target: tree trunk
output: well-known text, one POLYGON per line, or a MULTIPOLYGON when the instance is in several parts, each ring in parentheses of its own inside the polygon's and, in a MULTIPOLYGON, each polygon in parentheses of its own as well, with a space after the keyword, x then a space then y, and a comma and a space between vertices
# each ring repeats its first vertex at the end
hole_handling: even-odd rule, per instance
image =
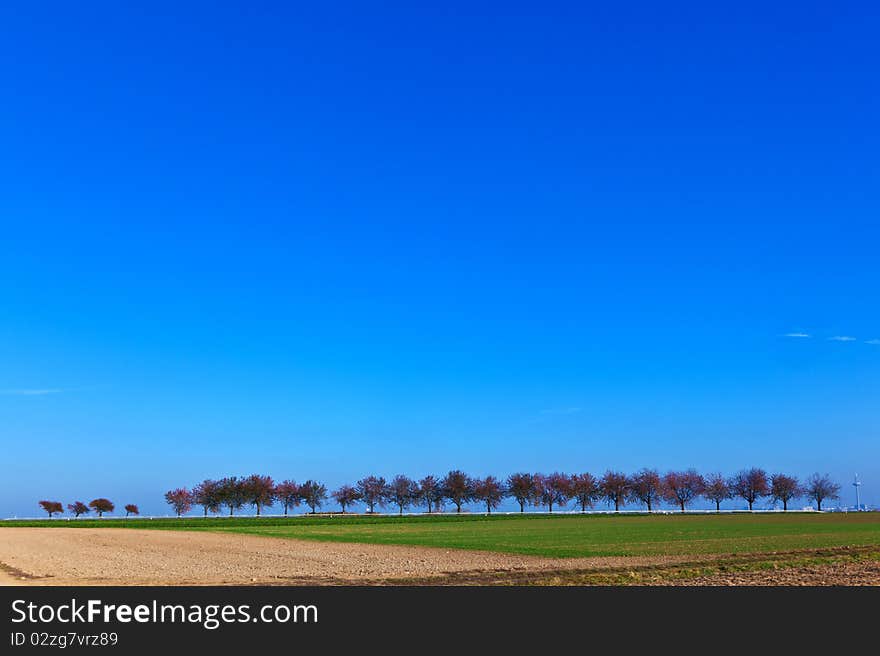
POLYGON ((720 512, 720 501, 718 500, 716 500, 716 512, 720 512))
POLYGON ((753 508, 753 501, 751 500, 748 501, 749 507, 749 511, 751 512, 753 508))
POLYGON ((260 516, 261 508, 259 504, 257 504, 256 507, 256 515, 259 516, 260 516))
POLYGON ((821 511, 821 505, 822 501, 823 500, 819 499, 817 501, 817 510, 820 511, 821 511))
POLYGON ((487 514, 491 514, 491 505, 489 501, 487 501, 487 514))
POLYGON ((455 512, 460 513, 461 509, 461 506, 459 502, 456 502, 457 511, 455 512))
POLYGON ((647 507, 648 513, 651 513, 652 511, 652 504, 650 498, 647 501, 647 507))
POLYGON ((616 513, 619 512, 619 500, 617 499, 615 499, 615 511, 616 513))
POLYGON ((685 505, 684 501, 681 501, 680 504, 681 508, 681 512, 684 513, 685 511, 685 505))
POLYGON ((785 499, 783 499, 784 511, 785 513, 787 510, 787 500, 785 499))
POLYGON ((553 504, 551 501, 548 505, 549 511, 551 514, 553 511, 553 504))
POLYGON ((521 510, 520 511, 522 514, 524 511, 524 502, 522 501, 519 502, 521 510))

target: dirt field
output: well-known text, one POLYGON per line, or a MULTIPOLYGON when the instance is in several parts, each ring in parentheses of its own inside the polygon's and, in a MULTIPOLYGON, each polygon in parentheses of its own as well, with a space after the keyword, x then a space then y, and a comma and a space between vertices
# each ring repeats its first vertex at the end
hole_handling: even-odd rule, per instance
MULTIPOLYGON (((582 575, 608 573, 614 583, 631 570, 642 572, 661 571, 682 563, 717 562, 718 556, 667 556, 576 558, 560 559, 434 548, 321 542, 220 533, 123 529, 100 529, 6 528, 0 531, 0 585, 214 585, 383 584, 406 582, 469 584, 527 583, 586 583, 582 575)), ((839 563, 757 572, 724 573, 692 577, 686 580, 665 580, 652 576, 643 582, 691 585, 880 585, 880 562, 843 562, 839 563)))
MULTIPOLYGON (((108 585, 325 584, 387 581, 397 578, 441 577, 453 573, 485 573, 629 566, 657 562, 655 557, 573 559, 557 559, 446 549, 305 541, 219 533, 116 529, 5 528, 0 533, 0 576, 5 584, 34 585, 108 585)), ((681 557, 660 559, 668 562, 680 561, 681 557)))
POLYGON ((810 565, 776 570, 717 574, 673 581, 663 581, 662 585, 713 586, 880 586, 880 562, 852 562, 821 565, 810 565))

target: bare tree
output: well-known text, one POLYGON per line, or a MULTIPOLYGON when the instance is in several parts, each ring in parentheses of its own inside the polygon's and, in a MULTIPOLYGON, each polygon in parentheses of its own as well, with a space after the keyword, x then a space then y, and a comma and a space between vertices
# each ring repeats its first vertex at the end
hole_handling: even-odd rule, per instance
POLYGON ((105 498, 99 498, 92 500, 88 505, 97 512, 99 517, 102 517, 105 512, 113 512, 115 507, 112 502, 105 498))
POLYGON ((77 518, 82 515, 90 513, 89 507, 84 503, 80 501, 77 501, 67 506, 67 507, 70 512, 73 513, 75 518, 77 518))
POLYGON ((327 491, 326 486, 316 481, 308 480, 300 486, 299 492, 303 501, 311 508, 311 514, 315 514, 317 510, 327 498, 327 491))
POLYGON ((787 511, 788 502, 795 498, 801 496, 801 488, 797 478, 783 474, 778 473, 772 475, 770 481, 770 495, 773 499, 783 503, 783 510, 787 511))
POLYGON ((601 495, 598 482, 592 474, 586 473, 572 475, 570 481, 570 489, 571 497, 576 500, 582 512, 586 512, 587 507, 592 507, 601 495))
POLYGON ((623 504, 630 494, 630 482, 627 476, 623 473, 609 470, 603 476, 599 483, 600 491, 601 495, 609 505, 613 504, 615 508, 615 512, 619 512, 620 505, 623 504))
POLYGON ((462 504, 472 501, 474 497, 473 482, 465 473, 459 470, 452 470, 444 478, 442 484, 444 493, 444 497, 449 499, 456 507, 456 512, 460 514, 462 504))
POLYGON ((474 499, 485 504, 487 513, 491 514, 491 511, 499 506, 505 495, 505 491, 503 483, 492 475, 482 479, 475 479, 473 482, 473 491, 474 499))
POLYGON ((442 507, 443 493, 442 485, 434 476, 428 475, 419 481, 419 499, 427 508, 427 512, 439 511, 442 507))
POLYGON ((244 497, 247 503, 253 505, 256 510, 256 515, 259 516, 263 507, 271 507, 276 499, 275 492, 275 483, 271 477, 264 475, 254 474, 242 480, 242 488, 244 497))
POLYGON ((707 499, 716 503, 716 512, 720 512, 720 503, 725 500, 729 499, 732 495, 727 481, 723 475, 719 473, 713 473, 706 476, 703 496, 707 499))
POLYGON ((670 504, 679 505, 681 512, 685 512, 686 506, 701 495, 705 486, 705 482, 701 475, 693 468, 682 472, 669 472, 663 478, 663 487, 664 497, 670 504))
POLYGON ((386 501, 387 484, 384 477, 369 476, 358 481, 356 487, 362 501, 366 504, 369 513, 374 513, 375 506, 384 506, 386 501))
POLYGON ((533 501, 536 506, 542 505, 546 505, 550 513, 553 513, 553 505, 564 506, 567 502, 571 494, 570 479, 567 475, 557 472, 546 476, 541 474, 534 476, 535 484, 535 492, 533 501))
POLYGON ((289 509, 299 506, 302 500, 300 495, 299 486, 294 480, 285 480, 275 486, 275 496, 281 504, 283 508, 284 516, 288 516, 289 509))
POLYGON ((193 501, 191 492, 185 488, 179 488, 165 492, 165 499, 175 512, 178 518, 191 510, 193 501))
POLYGON ((126 512, 126 517, 129 517, 131 515, 139 515, 139 509, 137 505, 133 504, 125 504, 124 508, 126 512))
POLYGON ((64 509, 61 502, 55 501, 42 500, 38 502, 42 509, 47 513, 50 519, 55 513, 63 513, 64 509))
POLYGON ((769 494, 769 486, 766 472, 759 468, 750 468, 752 469, 743 470, 734 475, 729 483, 730 490, 734 496, 740 497, 747 501, 750 511, 753 510, 753 505, 756 500, 769 494))
POLYGON ((646 505, 648 513, 653 512, 653 508, 663 497, 663 485, 659 473, 655 470, 644 468, 630 478, 630 487, 629 496, 630 500, 636 503, 641 503, 646 505))
POLYGON ((344 484, 332 493, 333 497, 341 507, 341 512, 345 515, 347 507, 357 502, 360 498, 358 491, 353 486, 344 484))
POLYGON ((208 479, 206 479, 192 488, 193 503, 202 506, 204 516, 207 517, 209 511, 212 513, 218 513, 222 504, 220 482, 208 479))
POLYGON ((400 515, 402 515, 405 508, 411 505, 418 498, 418 485, 411 479, 403 475, 396 475, 388 485, 385 496, 391 502, 398 506, 400 515))
POLYGON ((841 488, 839 484, 835 483, 828 474, 823 474, 815 473, 808 478, 804 487, 804 495, 817 502, 817 510, 822 511, 822 502, 826 499, 838 499, 841 488))
POLYGON ((509 476, 507 480, 507 492, 509 496, 516 500, 520 507, 521 514, 523 512, 525 505, 533 500, 535 495, 535 478, 532 474, 526 473, 516 473, 509 476))

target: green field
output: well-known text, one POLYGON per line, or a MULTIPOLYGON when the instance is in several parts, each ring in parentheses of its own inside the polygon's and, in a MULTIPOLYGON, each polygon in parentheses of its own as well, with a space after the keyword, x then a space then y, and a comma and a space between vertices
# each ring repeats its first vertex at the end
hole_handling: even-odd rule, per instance
POLYGON ((556 557, 769 553, 835 547, 880 546, 880 513, 787 513, 768 514, 674 515, 531 515, 394 517, 332 516, 277 518, 236 517, 232 518, 135 519, 20 521, 0 522, 0 530, 6 526, 94 527, 233 532, 282 538, 471 549, 556 557))

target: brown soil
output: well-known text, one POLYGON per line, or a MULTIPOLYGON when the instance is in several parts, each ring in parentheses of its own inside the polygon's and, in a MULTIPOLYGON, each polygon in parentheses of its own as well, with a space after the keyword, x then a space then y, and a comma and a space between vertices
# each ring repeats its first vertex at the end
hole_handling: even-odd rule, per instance
POLYGON ((670 585, 701 586, 880 586, 880 561, 866 561, 864 562, 845 562, 817 565, 807 565, 773 570, 733 573, 723 573, 707 576, 695 577, 676 581, 668 580, 663 584, 670 585))
POLYGON ((784 554, 739 557, 703 556, 620 557, 557 559, 448 549, 308 541, 221 533, 120 529, 3 528, 0 532, 0 585, 326 585, 365 584, 372 585, 417 584, 467 585, 530 584, 637 584, 730 586, 745 585, 880 585, 880 563, 863 549, 825 550, 803 555, 830 558, 832 562, 790 566, 791 556, 784 554), (777 558, 776 569, 701 574, 716 565, 760 563, 777 558))
POLYGON ((433 580, 463 573, 474 575, 630 566, 681 562, 681 557, 555 559, 471 551, 416 547, 320 542, 220 533, 123 529, 3 528, 0 532, 0 583, 48 585, 175 585, 324 584, 379 583, 412 578, 433 580))

